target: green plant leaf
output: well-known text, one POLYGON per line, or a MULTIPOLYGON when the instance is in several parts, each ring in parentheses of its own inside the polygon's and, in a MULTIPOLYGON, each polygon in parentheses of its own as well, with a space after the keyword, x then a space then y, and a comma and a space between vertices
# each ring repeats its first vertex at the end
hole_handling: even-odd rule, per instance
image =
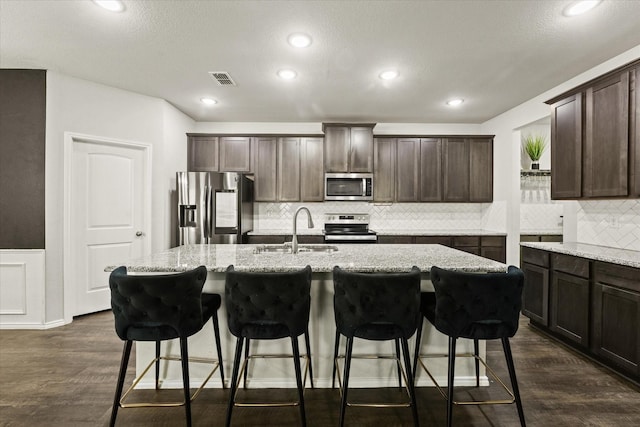
POLYGON ((545 151, 547 147, 546 137, 541 135, 528 135, 522 139, 523 148, 532 161, 536 162, 540 159, 542 155, 545 151))

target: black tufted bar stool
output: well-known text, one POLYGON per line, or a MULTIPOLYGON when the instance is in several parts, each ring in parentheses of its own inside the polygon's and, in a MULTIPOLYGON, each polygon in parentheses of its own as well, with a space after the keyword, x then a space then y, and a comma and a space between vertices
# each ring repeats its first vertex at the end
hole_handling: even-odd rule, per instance
POLYGON ((334 305, 336 329, 336 338, 334 350, 334 379, 338 368, 338 352, 340 336, 345 336, 347 340, 342 381, 340 387, 342 395, 340 413, 340 426, 344 425, 346 406, 391 407, 411 407, 415 427, 419 425, 414 386, 408 344, 408 339, 415 333, 420 317, 419 309, 420 299, 420 270, 415 266, 409 273, 365 273, 347 272, 336 266, 333 270, 334 290, 334 305), (351 362, 353 358, 389 358, 395 360, 400 372, 402 367, 397 342, 401 343, 406 373, 404 377, 409 398, 409 403, 350 403, 347 397, 351 362), (356 356, 352 354, 354 338, 377 341, 396 341, 396 356, 356 356))
POLYGON ((422 321, 418 329, 414 360, 414 377, 418 362, 447 401, 447 426, 453 426, 452 410, 453 405, 505 404, 516 403, 521 426, 525 427, 525 420, 509 340, 517 332, 524 279, 523 271, 514 266, 509 266, 507 273, 495 273, 483 274, 456 272, 435 267, 431 268, 431 280, 436 292, 422 292, 421 303, 421 311, 424 316, 439 331, 449 337, 447 395, 430 373, 422 359, 443 356, 441 355, 419 355, 422 321), (461 356, 475 358, 476 386, 479 386, 479 363, 483 364, 487 370, 509 394, 509 399, 485 401, 454 401, 455 358, 461 356), (479 340, 501 339, 511 382, 512 390, 508 388, 478 354, 479 340), (456 354, 456 343, 458 338, 466 338, 474 341, 474 354, 456 354))
POLYGON ((116 391, 113 404, 110 426, 115 425, 118 408, 158 406, 163 407, 185 406, 187 426, 191 426, 191 404, 219 366, 223 388, 224 379, 217 312, 221 305, 221 295, 201 293, 207 276, 207 270, 203 265, 193 270, 182 273, 163 275, 127 275, 126 267, 119 267, 112 272, 109 279, 112 309, 115 319, 116 334, 125 341, 116 391), (155 363, 155 386, 159 389, 159 374, 160 360, 181 361, 183 381, 184 398, 183 402, 143 403, 125 403, 126 398, 155 363), (133 341, 152 341, 156 343, 155 358, 122 396, 123 385, 132 347, 133 341), (198 358, 190 360, 188 356, 187 338, 200 331, 211 317, 213 324, 218 360, 198 358), (200 387, 191 396, 189 384, 189 362, 213 364, 213 368, 200 387), (180 341, 180 357, 172 356, 160 356, 160 342, 176 338, 180 341))
POLYGON ((311 356, 309 343, 308 326, 310 310, 310 291, 312 270, 310 266, 293 272, 269 273, 239 272, 232 265, 227 268, 225 283, 225 303, 227 311, 229 330, 237 339, 226 422, 226 426, 230 426, 234 406, 255 406, 259 407, 278 406, 299 406, 302 426, 306 426, 306 419, 304 401, 304 381, 310 369, 311 356), (247 370, 247 363, 250 358, 265 358, 284 357, 293 359, 299 398, 296 402, 278 402, 260 403, 238 402, 236 398, 241 374, 247 370), (247 351, 240 370, 243 344, 248 347, 250 340, 272 340, 290 337, 292 348, 292 355, 250 355, 247 351), (307 354, 303 356, 306 360, 305 372, 303 377, 300 362, 300 353, 297 340, 300 335, 305 335, 307 354))

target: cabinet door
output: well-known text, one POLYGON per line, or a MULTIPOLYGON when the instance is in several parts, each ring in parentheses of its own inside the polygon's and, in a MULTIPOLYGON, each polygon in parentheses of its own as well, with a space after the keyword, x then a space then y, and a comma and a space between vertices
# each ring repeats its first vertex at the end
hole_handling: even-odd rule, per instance
POLYGON ((549 270, 546 268, 526 263, 522 263, 522 270, 525 276, 522 303, 522 313, 533 321, 545 326, 548 326, 549 290, 549 270))
POLYGON ((276 167, 277 163, 277 142, 275 137, 269 137, 265 138, 255 138, 254 143, 255 156, 254 163, 255 170, 254 173, 254 200, 258 202, 275 202, 277 199, 277 171, 276 167))
POLYGON ((277 174, 278 200, 283 202, 296 201, 300 201, 300 138, 287 138, 278 138, 278 161, 277 174))
POLYGON ((465 202, 469 200, 469 145, 468 140, 462 139, 453 139, 449 138, 444 141, 444 156, 443 160, 444 178, 444 201, 455 202, 465 202))
POLYGON ((500 236, 482 236, 480 241, 481 249, 480 247, 482 257, 488 258, 502 263, 506 262, 506 237, 500 236))
POLYGON ((197 172, 218 172, 219 168, 218 161, 218 137, 198 136, 188 136, 188 171, 197 172))
POLYGON ((323 138, 302 138, 300 145, 300 201, 324 201, 324 142, 323 138))
POLYGON ((420 201, 427 202, 437 202, 442 201, 442 143, 441 139, 433 138, 425 138, 420 140, 420 201))
POLYGON ((582 94, 578 93, 556 103, 552 106, 551 125, 551 199, 560 199, 581 198, 582 192, 582 94))
POLYGON ((599 283, 595 283, 593 290, 593 340, 591 348, 598 355, 612 362, 623 370, 636 375, 640 375, 640 294, 599 283))
POLYGON ((474 202, 489 202, 493 201, 493 141, 490 139, 472 139, 469 146, 470 158, 470 166, 469 201, 474 202))
POLYGON ((373 184, 374 191, 373 195, 376 202, 391 202, 395 201, 395 177, 396 155, 396 140, 392 138, 377 138, 374 143, 374 186, 373 184))
POLYGON ((220 146, 220 172, 251 172, 251 158, 250 156, 251 138, 247 137, 221 137, 219 142, 220 146))
POLYGON ((556 332, 584 347, 588 346, 589 316, 589 280, 553 270, 552 276, 551 291, 550 329, 556 332))
POLYGON ((414 202, 419 201, 420 139, 413 138, 407 139, 398 139, 396 146, 396 202, 414 202))
POLYGON ((350 141, 350 128, 346 127, 341 127, 331 126, 325 128, 325 172, 349 172, 350 141))
POLYGON ((593 197, 628 196, 629 134, 629 73, 625 72, 586 90, 585 115, 584 189, 584 196, 593 197))
POLYGON ((365 172, 369 173, 373 172, 373 129, 370 127, 352 127, 350 130, 350 151, 349 172, 365 172))
POLYGON ((631 99, 630 104, 630 127, 631 131, 630 140, 630 157, 632 160, 630 164, 632 168, 630 172, 630 177, 631 187, 630 194, 635 197, 640 197, 640 66, 630 72, 630 95, 631 99))

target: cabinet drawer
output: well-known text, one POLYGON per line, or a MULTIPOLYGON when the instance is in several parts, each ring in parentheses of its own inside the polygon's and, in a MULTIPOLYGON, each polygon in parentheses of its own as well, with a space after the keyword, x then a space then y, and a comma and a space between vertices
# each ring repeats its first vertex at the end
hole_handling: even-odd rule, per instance
POLYGON ((415 244, 440 244, 446 246, 451 246, 451 236, 415 236, 415 244))
POLYGON ((479 246, 479 240, 480 242, 479 236, 453 236, 453 246, 455 247, 472 246, 479 246))
POLYGON ((549 253, 544 251, 530 248, 526 247, 522 247, 522 262, 536 265, 544 267, 549 267, 549 253))
POLYGON ((596 261, 594 270, 595 272, 595 281, 601 283, 612 285, 621 288, 637 292, 640 292, 640 269, 612 264, 597 262, 596 261))
POLYGON ((481 246, 504 246, 505 244, 505 238, 501 236, 482 236, 481 239, 481 246))
POLYGON ((378 235, 378 243, 383 244, 413 244, 413 236, 391 235, 378 235))
POLYGON ((585 278, 589 278, 589 261, 585 259, 567 255, 557 254, 553 254, 552 260, 553 266, 553 270, 562 272, 576 276, 585 278))

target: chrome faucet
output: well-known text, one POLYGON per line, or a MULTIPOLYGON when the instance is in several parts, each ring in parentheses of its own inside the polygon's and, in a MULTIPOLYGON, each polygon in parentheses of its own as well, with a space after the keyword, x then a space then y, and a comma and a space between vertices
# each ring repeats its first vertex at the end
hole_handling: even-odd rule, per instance
POLYGON ((310 211, 305 207, 299 207, 296 211, 293 217, 292 245, 292 253, 294 254, 298 253, 297 229, 297 217, 300 211, 303 210, 307 212, 308 220, 308 228, 313 228, 314 226, 310 211))

